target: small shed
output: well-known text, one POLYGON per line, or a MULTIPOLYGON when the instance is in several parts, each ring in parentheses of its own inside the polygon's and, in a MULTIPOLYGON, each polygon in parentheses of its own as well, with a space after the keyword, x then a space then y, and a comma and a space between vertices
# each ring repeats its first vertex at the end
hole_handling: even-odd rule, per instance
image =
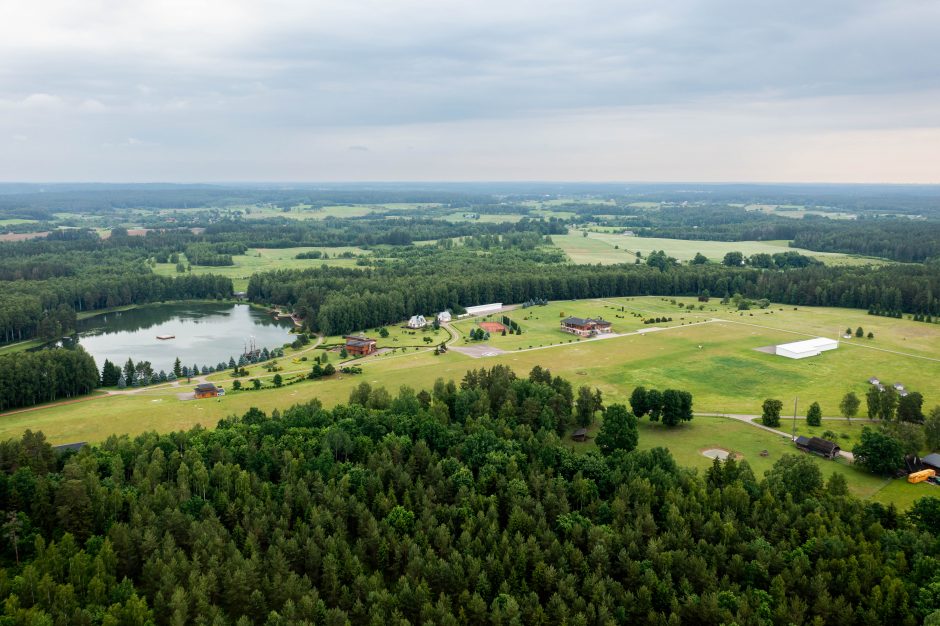
POLYGON ((878 385, 880 384, 880 380, 876 377, 872 377, 868 379, 869 384, 874 385, 878 385))
POLYGON ((799 436, 796 440, 796 445, 800 450, 821 456, 828 459, 832 459, 840 454, 841 449, 836 443, 817 437, 811 437, 799 436))
POLYGON ((572 434, 572 438, 574 441, 583 442, 588 439, 587 428, 579 428, 572 434))

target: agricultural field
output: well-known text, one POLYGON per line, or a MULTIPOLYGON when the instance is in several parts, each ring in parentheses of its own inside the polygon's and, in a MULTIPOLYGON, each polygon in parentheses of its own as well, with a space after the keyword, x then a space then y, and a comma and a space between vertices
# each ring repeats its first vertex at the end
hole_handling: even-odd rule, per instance
MULTIPOLYGON (((245 255, 233 255, 234 266, 192 266, 192 272, 197 275, 212 274, 224 276, 232 279, 235 291, 244 291, 252 274, 279 269, 304 269, 325 265, 344 267, 356 267, 357 258, 336 258, 346 252, 359 256, 371 256, 371 252, 359 247, 329 247, 259 248, 249 249, 245 255), (295 259, 297 253, 319 251, 331 256, 327 259, 295 259)), ((158 263, 152 267, 155 273, 168 276, 177 276, 176 265, 171 263, 158 263)), ((180 254, 181 262, 186 263, 185 254, 180 254)))
POLYGON ((12 226, 27 224, 38 223, 37 220, 26 219, 16 218, 12 218, 8 219, 0 219, 0 229, 5 227, 12 226))
POLYGON ((635 262, 637 251, 645 258, 653 251, 661 250, 680 261, 688 261, 700 252, 712 261, 720 262, 727 252, 738 251, 748 256, 758 253, 772 254, 793 251, 818 259, 828 264, 850 265, 885 264, 883 260, 837 253, 818 252, 789 247, 786 241, 745 241, 733 242, 637 237, 611 233, 589 232, 586 238, 579 232, 572 232, 567 235, 553 235, 552 239, 575 263, 610 264, 635 262))

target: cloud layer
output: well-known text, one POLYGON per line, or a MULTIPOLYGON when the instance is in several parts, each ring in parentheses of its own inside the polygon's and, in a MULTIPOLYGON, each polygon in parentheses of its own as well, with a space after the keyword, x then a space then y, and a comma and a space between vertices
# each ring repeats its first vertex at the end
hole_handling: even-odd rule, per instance
POLYGON ((305 2, 228 0, 43 1, 6 6, 0 26, 0 174, 5 180, 705 180, 939 182, 935 164, 940 160, 939 3, 934 1, 784 3, 761 0, 647 2, 594 0, 549 3, 526 0, 305 2))

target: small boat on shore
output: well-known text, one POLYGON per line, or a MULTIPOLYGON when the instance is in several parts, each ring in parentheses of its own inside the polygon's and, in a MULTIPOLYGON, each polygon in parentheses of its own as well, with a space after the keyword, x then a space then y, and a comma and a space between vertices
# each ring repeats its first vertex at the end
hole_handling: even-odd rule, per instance
POLYGON ((159 335, 155 337, 159 340, 166 340, 175 339, 175 335, 159 335))

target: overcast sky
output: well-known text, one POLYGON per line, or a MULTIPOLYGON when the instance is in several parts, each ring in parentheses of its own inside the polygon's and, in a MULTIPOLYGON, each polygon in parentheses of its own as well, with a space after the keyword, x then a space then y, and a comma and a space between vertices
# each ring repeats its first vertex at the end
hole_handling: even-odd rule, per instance
POLYGON ((535 1, 523 0, 312 0, 11 0, 0 5, 0 179, 10 181, 332 181, 379 180, 794 181, 940 183, 940 1, 620 0, 535 1))

